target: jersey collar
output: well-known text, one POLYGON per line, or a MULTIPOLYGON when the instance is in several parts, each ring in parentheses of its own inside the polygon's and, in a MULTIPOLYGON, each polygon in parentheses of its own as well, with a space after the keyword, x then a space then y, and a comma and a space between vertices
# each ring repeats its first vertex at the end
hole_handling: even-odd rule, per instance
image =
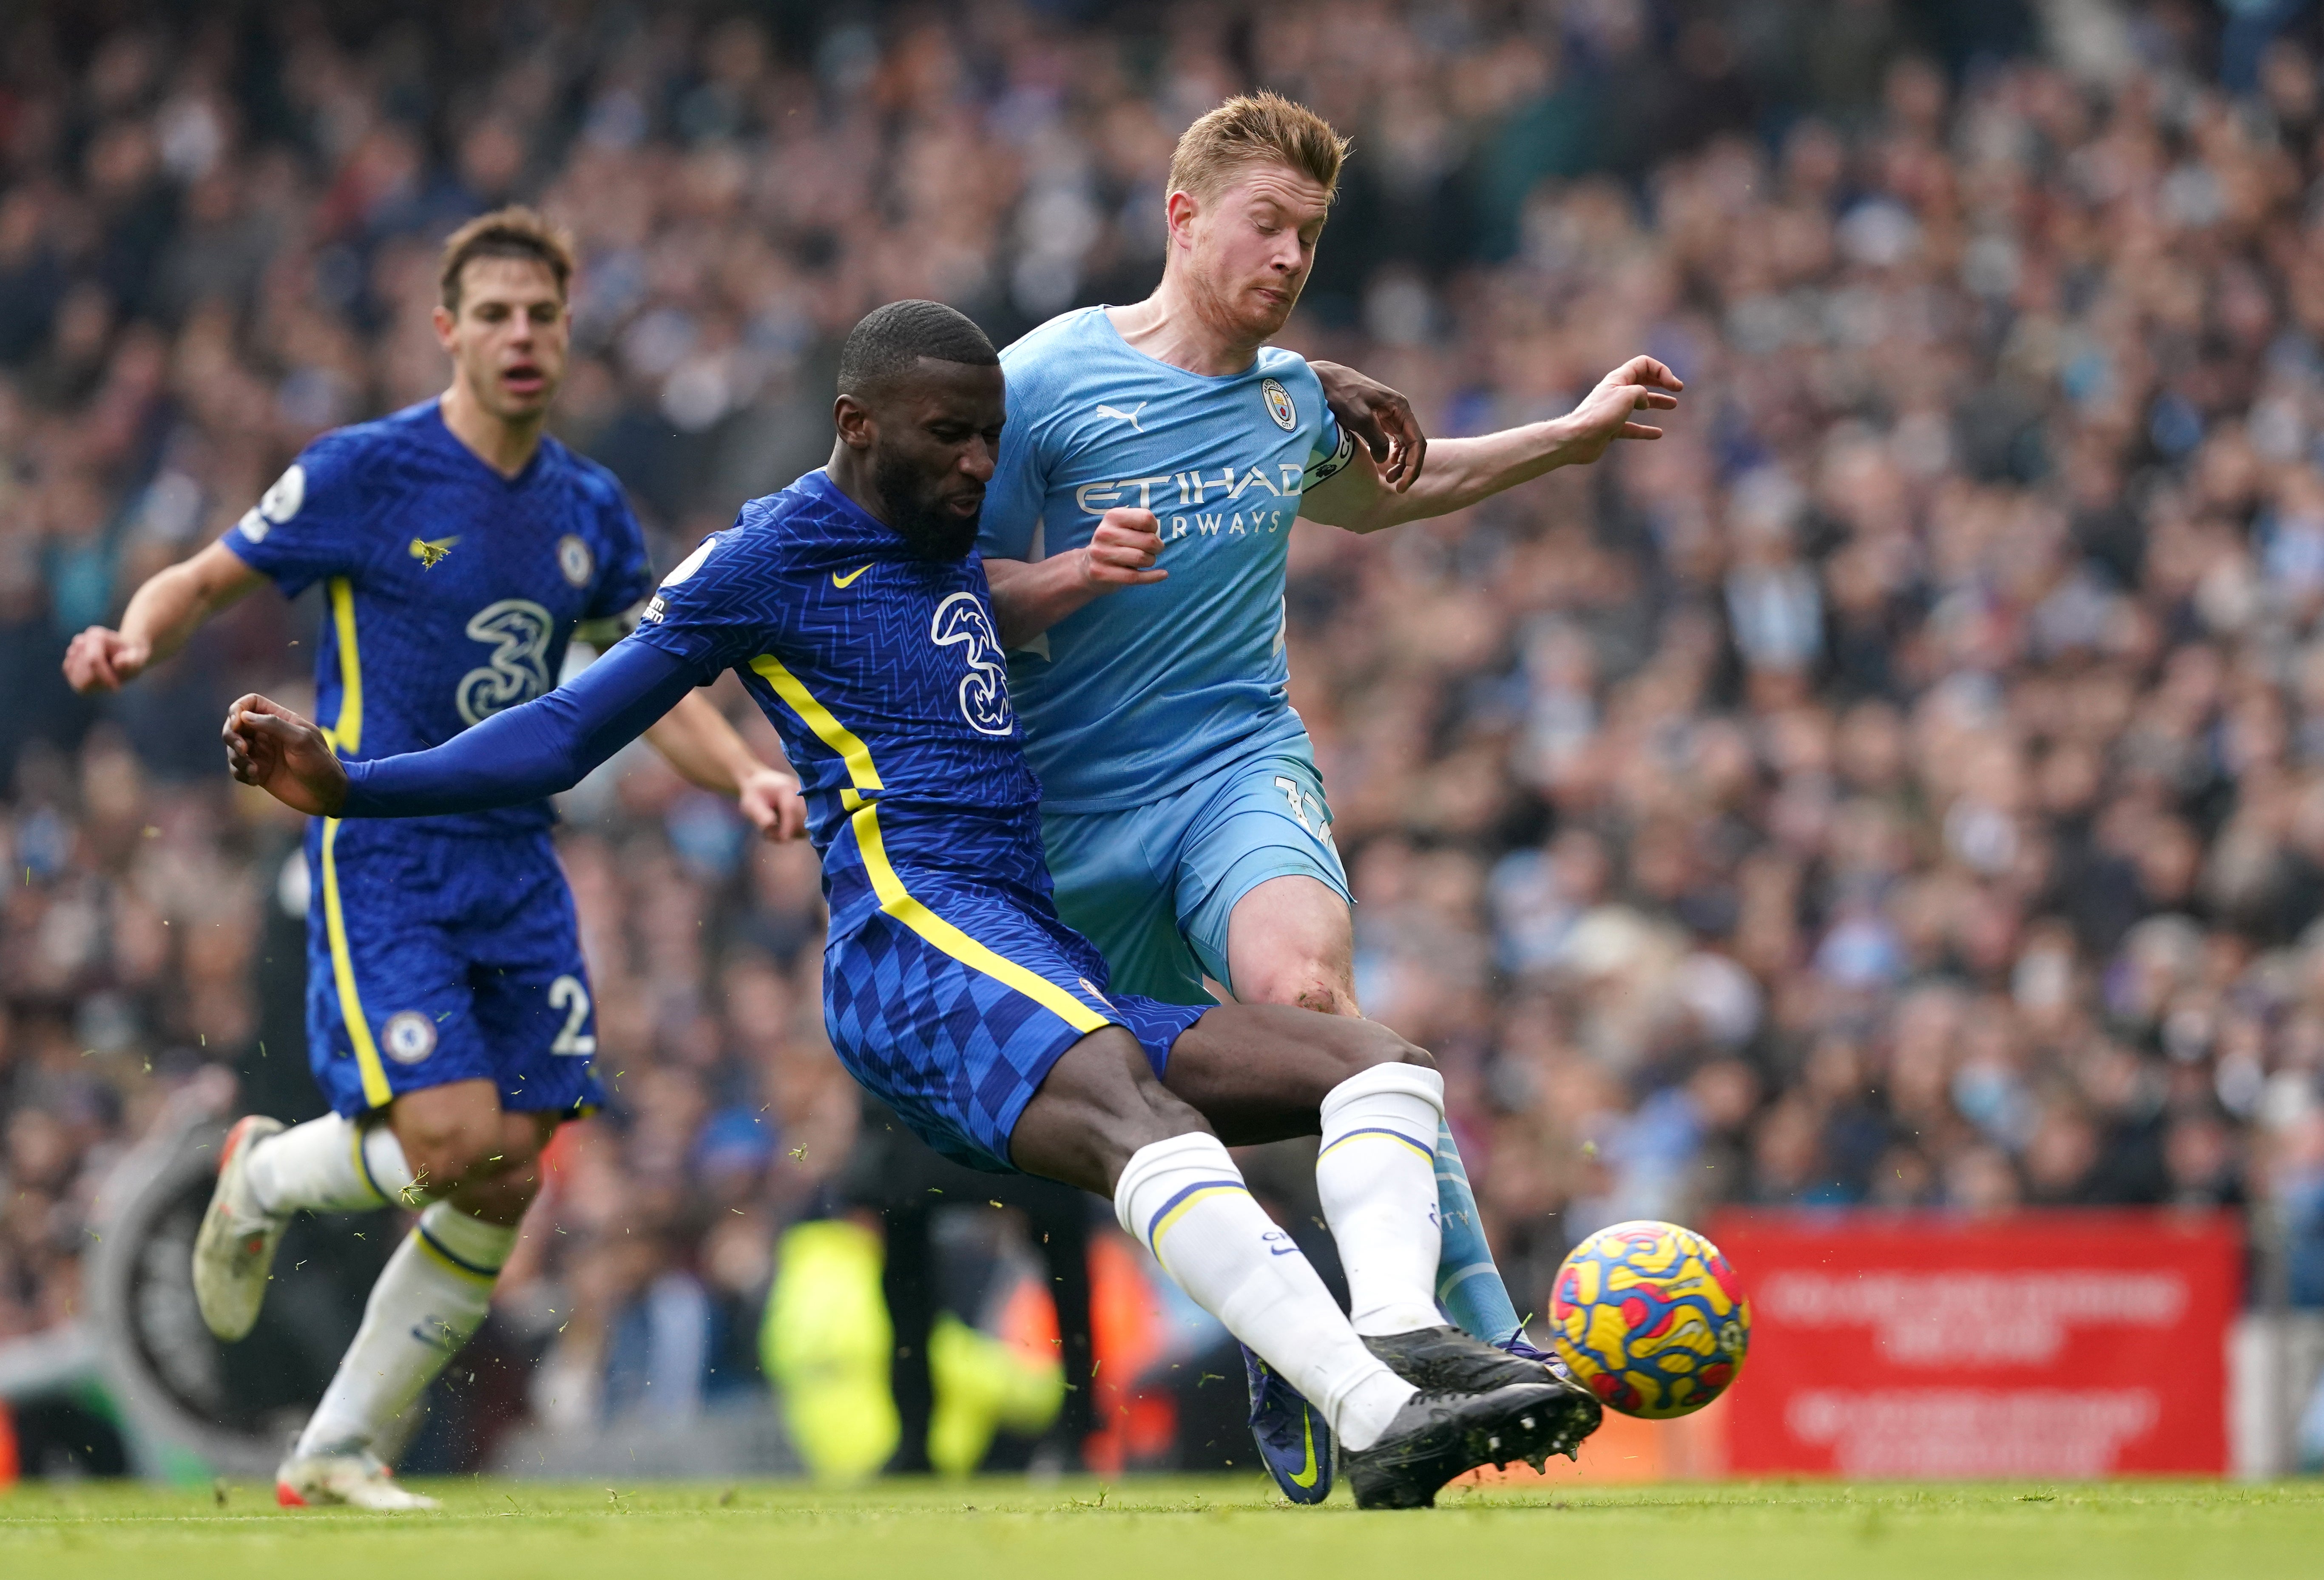
POLYGON ((526 464, 513 476, 505 475, 477 454, 450 430, 441 414, 441 397, 426 402, 427 420, 430 429, 447 446, 479 472, 512 492, 521 491, 533 480, 542 468, 552 437, 545 433, 526 464))

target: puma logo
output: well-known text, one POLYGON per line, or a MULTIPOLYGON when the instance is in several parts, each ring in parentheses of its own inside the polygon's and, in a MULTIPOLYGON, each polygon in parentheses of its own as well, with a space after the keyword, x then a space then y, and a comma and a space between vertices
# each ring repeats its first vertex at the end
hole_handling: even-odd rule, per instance
POLYGON ((1127 421, 1134 431, 1142 435, 1143 431, 1139 418, 1145 406, 1150 402, 1141 401, 1137 406, 1127 410, 1102 403, 1095 408, 1098 416, 1127 421))
POLYGON ((836 572, 832 573, 831 581, 835 588, 844 590, 872 567, 868 563, 843 577, 836 572))

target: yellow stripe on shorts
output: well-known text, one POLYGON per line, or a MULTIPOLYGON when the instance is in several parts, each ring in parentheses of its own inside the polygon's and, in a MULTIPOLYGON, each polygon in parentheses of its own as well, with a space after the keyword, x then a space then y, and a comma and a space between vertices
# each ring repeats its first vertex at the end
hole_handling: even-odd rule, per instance
POLYGON ((358 1065, 366 1106, 373 1108, 385 1107, 393 1097, 357 992, 336 868, 335 844, 341 820, 326 818, 321 840, 322 897, 336 990, 358 1065))

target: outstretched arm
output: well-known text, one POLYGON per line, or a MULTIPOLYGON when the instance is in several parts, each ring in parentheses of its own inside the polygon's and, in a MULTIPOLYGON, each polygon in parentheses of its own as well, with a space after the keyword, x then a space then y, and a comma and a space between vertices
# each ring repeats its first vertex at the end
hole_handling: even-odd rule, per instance
POLYGON ((1662 428, 1631 420, 1637 411, 1674 409, 1683 383, 1667 367, 1650 357, 1638 356, 1608 375, 1572 412, 1562 418, 1481 436, 1434 440, 1428 451, 1426 471, 1403 492, 1395 491, 1360 446, 1346 469, 1302 497, 1302 516, 1362 533, 1458 510, 1560 466, 1594 463, 1616 439, 1656 440, 1662 428))
POLYGON ((409 817, 475 812, 531 802, 570 787, 665 715, 694 689, 695 676, 680 660, 641 642, 622 642, 566 686, 486 720, 432 749, 365 762, 343 763, 312 723, 262 696, 245 695, 231 706, 223 732, 233 776, 303 813, 333 817, 409 817))
POLYGON ((267 578, 219 541, 155 574, 140 587, 125 609, 119 630, 95 625, 77 634, 69 647, 63 666, 69 684, 79 693, 116 691, 152 664, 175 653, 205 621, 261 584, 267 578))

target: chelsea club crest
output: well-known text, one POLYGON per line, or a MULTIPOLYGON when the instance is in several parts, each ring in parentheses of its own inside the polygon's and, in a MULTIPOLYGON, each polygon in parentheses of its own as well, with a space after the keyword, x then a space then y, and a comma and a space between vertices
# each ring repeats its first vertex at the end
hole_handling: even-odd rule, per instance
POLYGON ((1261 387, 1265 403, 1269 416, 1278 427, 1287 432, 1295 429, 1297 423, 1297 413, 1292 399, 1280 382, 1272 377, 1263 380, 1261 387))

